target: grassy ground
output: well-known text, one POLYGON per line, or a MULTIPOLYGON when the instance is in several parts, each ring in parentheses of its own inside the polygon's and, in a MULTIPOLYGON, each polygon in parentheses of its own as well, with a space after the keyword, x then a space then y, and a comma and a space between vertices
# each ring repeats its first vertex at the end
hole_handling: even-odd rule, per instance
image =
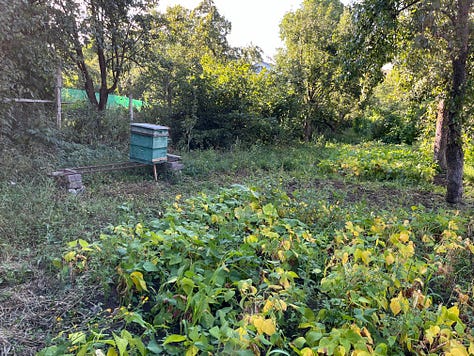
MULTIPOLYGON (((105 296, 100 284, 87 284, 72 276, 65 275, 53 265, 61 258, 67 242, 80 238, 92 242, 108 227, 131 221, 136 222, 159 216, 168 204, 178 195, 189 197, 201 192, 211 193, 236 183, 257 186, 265 190, 282 189, 290 196, 311 206, 315 202, 325 201, 339 208, 334 214, 334 224, 341 223, 348 211, 355 210, 369 214, 379 211, 403 211, 415 206, 422 206, 429 211, 457 211, 465 217, 474 216, 474 188, 467 184, 464 204, 454 207, 444 203, 444 188, 432 184, 428 172, 420 172, 420 180, 408 175, 396 175, 405 167, 390 167, 384 173, 377 168, 391 164, 392 157, 379 156, 370 158, 356 154, 348 158, 347 153, 356 151, 350 146, 320 144, 286 148, 238 147, 228 152, 210 151, 183 154, 185 168, 182 172, 162 174, 158 182, 154 182, 151 171, 147 169, 83 176, 86 192, 76 196, 58 188, 47 174, 56 168, 126 160, 126 152, 102 147, 93 148, 76 145, 70 145, 30 152, 10 150, 3 153, 0 186, 0 355, 32 355, 45 346, 61 330, 72 329, 97 318, 101 311, 118 303, 112 292, 105 296), (370 166, 370 162, 378 161, 380 165, 370 166)), ((308 223, 318 214, 308 209, 308 223)), ((466 228, 471 238, 474 221, 466 228)), ((391 146, 386 152, 399 149, 391 146)))

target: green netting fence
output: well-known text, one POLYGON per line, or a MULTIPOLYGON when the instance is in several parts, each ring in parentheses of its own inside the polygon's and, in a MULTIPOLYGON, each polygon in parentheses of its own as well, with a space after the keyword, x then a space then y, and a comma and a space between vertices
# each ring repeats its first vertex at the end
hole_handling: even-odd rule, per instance
MULTIPOLYGON (((68 88, 63 88, 61 91, 61 101, 67 103, 73 103, 77 102, 88 101, 87 96, 85 90, 68 88)), ((124 96, 112 95, 108 95, 107 108, 111 108, 122 107, 129 108, 129 98, 124 96)), ((144 104, 143 101, 133 99, 132 102, 134 109, 141 110, 144 104)), ((96 96, 99 101, 99 95, 97 92, 96 96)))

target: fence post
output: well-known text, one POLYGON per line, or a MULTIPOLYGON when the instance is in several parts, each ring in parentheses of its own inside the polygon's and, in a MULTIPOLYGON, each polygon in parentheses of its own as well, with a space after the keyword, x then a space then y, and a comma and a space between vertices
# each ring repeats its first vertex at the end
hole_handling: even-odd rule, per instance
POLYGON ((57 68, 56 77, 56 85, 55 92, 56 96, 57 122, 57 128, 61 130, 62 122, 62 112, 61 99, 62 79, 62 67, 60 63, 57 68))
POLYGON ((131 92, 129 95, 129 109, 130 121, 132 122, 134 121, 134 117, 133 102, 133 95, 131 92))

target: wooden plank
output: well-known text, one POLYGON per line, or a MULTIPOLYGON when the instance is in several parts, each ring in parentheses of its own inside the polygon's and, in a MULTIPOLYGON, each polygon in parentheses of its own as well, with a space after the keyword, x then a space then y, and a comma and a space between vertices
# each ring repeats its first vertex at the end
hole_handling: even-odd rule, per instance
POLYGON ((55 101, 49 100, 30 99, 20 98, 5 98, 1 100, 4 102, 9 102, 26 103, 55 103, 55 101))
POLYGON ((182 157, 177 155, 171 154, 168 153, 167 156, 167 160, 168 162, 172 162, 181 161, 182 159, 182 157))
POLYGON ((86 166, 71 168, 67 168, 56 171, 51 173, 51 176, 55 177, 62 176, 66 176, 78 174, 82 174, 111 171, 128 169, 146 166, 148 165, 144 163, 132 162, 119 162, 121 163, 116 163, 100 165, 90 166, 86 166))

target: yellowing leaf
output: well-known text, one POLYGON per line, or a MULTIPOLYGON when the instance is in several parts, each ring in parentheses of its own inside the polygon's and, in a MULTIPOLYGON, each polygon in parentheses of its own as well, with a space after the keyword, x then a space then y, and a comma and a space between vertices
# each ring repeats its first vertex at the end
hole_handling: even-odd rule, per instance
POLYGON ((413 306, 414 308, 418 307, 420 309, 426 308, 430 306, 432 304, 431 303, 430 299, 423 295, 421 291, 419 290, 417 290, 413 292, 413 306))
POLYGON ((458 229, 459 231, 459 228, 456 223, 457 222, 451 221, 449 221, 448 225, 449 229, 457 231, 458 229))
POLYGON ((285 253, 286 252, 282 250, 278 250, 277 254, 280 261, 285 262, 286 260, 285 253))
POLYGON ((449 323, 447 324, 450 325, 455 322, 459 320, 459 313, 460 313, 459 309, 457 305, 454 305, 454 306, 448 309, 447 312, 447 318, 451 321, 453 322, 449 323))
POLYGON ((316 355, 310 348, 306 347, 304 349, 300 350, 300 355, 303 356, 312 356, 316 355))
POLYGON ((346 264, 348 260, 349 255, 347 254, 349 253, 345 252, 342 257, 342 264, 346 264))
POLYGON ((474 342, 470 342, 469 348, 468 350, 469 354, 474 354, 474 342))
POLYGON ((373 340, 369 331, 366 327, 363 327, 360 335, 366 338, 369 344, 373 345, 373 340))
POLYGON ((244 242, 247 243, 251 244, 253 243, 257 243, 258 241, 258 237, 255 235, 251 234, 244 238, 244 242))
POLYGON ((270 336, 274 334, 276 331, 276 326, 272 319, 266 319, 263 324, 262 327, 262 331, 266 334, 270 336))
POLYGON ((65 257, 63 257, 66 262, 70 262, 75 259, 76 255, 77 254, 73 251, 72 251, 68 252, 68 253, 63 256, 65 257))
POLYGON ((355 324, 351 324, 350 327, 350 329, 360 336, 361 336, 361 329, 355 324))
POLYGON ((370 262, 370 258, 371 252, 367 250, 356 249, 355 253, 354 251, 354 257, 356 262, 359 259, 361 259, 365 265, 368 265, 370 262))
POLYGON ((199 350, 199 348, 194 345, 192 345, 192 346, 188 348, 185 354, 185 356, 194 356, 198 354, 199 350))
POLYGON ((248 333, 246 329, 242 327, 240 327, 235 331, 238 333, 240 341, 244 341, 244 340, 246 341, 247 340, 246 335, 247 337, 248 333))
POLYGON ((422 242, 425 243, 430 243, 434 241, 432 237, 428 235, 426 235, 426 234, 422 236, 422 242))
POLYGON ((136 288, 139 292, 144 291, 148 291, 147 288, 147 286, 142 273, 138 271, 135 271, 130 274, 130 278, 134 284, 136 288))
POLYGON ((284 240, 281 244, 283 249, 285 250, 289 250, 291 247, 291 242, 288 240, 284 240))
POLYGON ((251 322, 255 327, 257 329, 257 333, 259 334, 263 334, 264 333, 270 336, 274 334, 276 331, 276 327, 272 319, 266 319, 262 316, 257 315, 259 316, 254 316, 251 318, 251 322))
POLYGON ((172 334, 168 336, 167 336, 163 343, 163 345, 165 345, 171 343, 179 343, 187 340, 187 337, 183 335, 176 334, 172 334))
POLYGON ((470 251, 470 252, 474 254, 474 245, 472 244, 470 244, 469 243, 468 248, 470 251))
POLYGON ((435 326, 431 326, 429 329, 425 330, 425 336, 428 341, 429 341, 430 345, 433 344, 435 336, 436 337, 437 337, 440 331, 440 327, 437 325, 433 325, 435 326))
POLYGON ((282 311, 286 311, 287 309, 287 303, 284 301, 279 299, 275 302, 275 306, 277 310, 282 311))
POLYGON ((374 221, 374 225, 370 228, 371 232, 376 233, 381 233, 385 230, 386 226, 382 219, 378 218, 377 217, 374 221))
POLYGON ((389 254, 385 256, 385 261, 387 266, 388 266, 392 265, 395 261, 395 260, 394 256, 390 253, 389 254))
POLYGON ((350 231, 354 229, 353 223, 351 221, 347 221, 345 225, 346 229, 350 231))
POLYGON ((390 304, 390 308, 392 312, 395 316, 401 312, 402 310, 406 312, 409 307, 408 302, 406 298, 405 299, 401 293, 396 298, 392 298, 390 304))
POLYGON ((371 354, 365 350, 361 350, 357 349, 355 350, 350 354, 353 356, 371 356, 371 354))
POLYGON ((445 353, 446 356, 470 356, 464 346, 457 346, 457 347, 453 347, 449 349, 450 350, 445 353))
POLYGON ((399 246, 400 254, 405 258, 409 258, 413 256, 415 252, 413 243, 412 241, 408 241, 410 242, 406 245, 403 245, 399 246))
POLYGON ((346 354, 346 350, 344 346, 340 345, 339 346, 338 345, 334 351, 334 355, 337 356, 345 356, 346 354))
POLYGON ((406 231, 404 231, 400 233, 398 239, 401 242, 405 243, 409 241, 409 233, 406 231))
POLYGON ((370 255, 371 255, 370 251, 366 250, 367 251, 363 251, 361 255, 361 258, 364 263, 364 264, 368 265, 370 262, 370 255))
POLYGON ((271 300, 267 300, 263 308, 263 312, 266 313, 267 313, 273 309, 274 305, 274 304, 271 300))

